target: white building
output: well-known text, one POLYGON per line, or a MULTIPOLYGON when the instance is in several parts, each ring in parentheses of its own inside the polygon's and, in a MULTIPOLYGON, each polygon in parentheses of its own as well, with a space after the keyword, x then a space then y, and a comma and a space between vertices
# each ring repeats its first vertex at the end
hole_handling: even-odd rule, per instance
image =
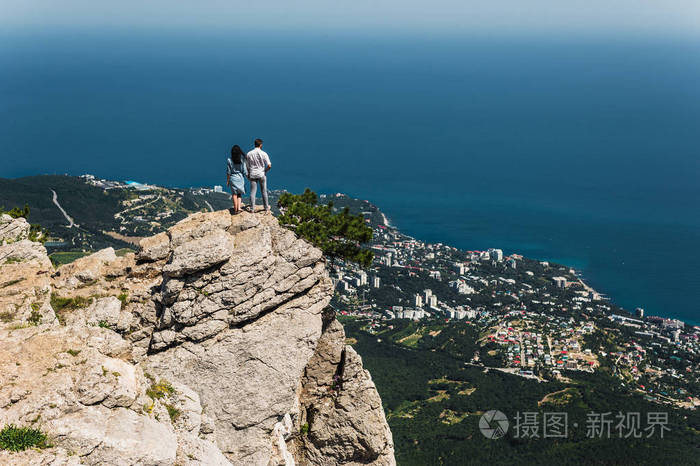
POLYGON ((676 319, 664 319, 662 323, 662 325, 665 329, 672 328, 676 328, 680 329, 684 327, 684 322, 676 319))
POLYGON ((396 318, 401 318, 414 320, 418 320, 422 318, 430 316, 428 312, 421 310, 415 310, 407 309, 401 312, 396 312, 396 318))
POLYGON ((428 302, 430 307, 432 308, 436 308, 437 306, 437 298, 435 295, 431 295, 429 300, 428 302))
POLYGON ((503 259, 503 252, 501 249, 491 248, 488 251, 489 258, 498 262, 502 261, 503 259))
POLYGON ((372 286, 375 288, 379 288, 380 286, 380 277, 376 276, 375 275, 372 279, 372 286))
POLYGON ((460 320, 465 319, 467 316, 467 312, 463 310, 458 310, 448 309, 446 312, 450 318, 460 320))
POLYGON ((222 193, 223 191, 223 187, 220 185, 215 185, 213 189, 214 189, 214 192, 218 193, 222 193))
POLYGON ((465 274, 467 269, 466 268, 464 264, 460 263, 455 263, 454 266, 455 270, 458 275, 463 275, 465 274))
POLYGON ((429 301, 430 297, 433 294, 431 289, 425 289, 424 292, 424 300, 427 304, 429 301))
POLYGON ((567 284, 567 282, 566 278, 562 277, 553 277, 553 280, 555 284, 558 288, 565 288, 567 284))
POLYGON ((472 287, 468 286, 464 280, 455 280, 449 282, 449 286, 457 290, 458 293, 463 294, 470 294, 474 293, 474 289, 472 287))
POLYGON ((358 274, 360 281, 360 285, 357 286, 363 286, 368 284, 368 277, 366 272, 361 270, 358 273, 358 274))
POLYGON ((421 308, 423 307, 423 299, 421 295, 420 294, 416 294, 415 297, 415 306, 421 308))
POLYGON ((433 270, 429 272, 430 279, 431 278, 439 280, 440 280, 441 276, 440 272, 436 270, 433 270))

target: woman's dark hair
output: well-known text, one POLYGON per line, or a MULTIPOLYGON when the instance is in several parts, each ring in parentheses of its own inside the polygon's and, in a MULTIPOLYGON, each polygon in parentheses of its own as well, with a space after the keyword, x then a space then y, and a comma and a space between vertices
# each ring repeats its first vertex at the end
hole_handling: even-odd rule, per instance
POLYGON ((239 146, 238 145, 234 145, 231 150, 231 157, 232 161, 236 164, 240 164, 242 161, 243 152, 239 146))

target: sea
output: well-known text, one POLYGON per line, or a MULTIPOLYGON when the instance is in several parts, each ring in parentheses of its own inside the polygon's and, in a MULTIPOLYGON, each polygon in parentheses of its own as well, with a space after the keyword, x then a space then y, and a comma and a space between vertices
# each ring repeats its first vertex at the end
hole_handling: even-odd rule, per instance
POLYGON ((289 33, 281 31, 76 30, 0 31, 0 177, 17 177, 42 173, 94 174, 108 179, 131 180, 178 187, 225 185, 225 157, 233 143, 249 149, 255 137, 261 137, 273 163, 268 187, 298 192, 308 187, 323 193, 341 192, 373 202, 405 233, 425 241, 439 242, 470 250, 494 247, 529 257, 566 264, 578 270, 591 286, 628 310, 641 306, 647 313, 700 323, 700 41, 697 37, 521 35, 414 35, 407 33, 289 33))

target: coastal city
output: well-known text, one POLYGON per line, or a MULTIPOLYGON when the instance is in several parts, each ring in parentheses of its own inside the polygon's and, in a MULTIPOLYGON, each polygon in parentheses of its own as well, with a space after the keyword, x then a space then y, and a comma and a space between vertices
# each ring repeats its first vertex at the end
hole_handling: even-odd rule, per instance
MULTIPOLYGON (((506 255, 501 249, 493 248, 483 251, 464 251, 442 244, 429 244, 410 237, 391 227, 383 215, 377 215, 378 209, 366 203, 361 210, 374 230, 372 249, 375 255, 373 266, 366 270, 349 263, 337 263, 332 271, 337 290, 332 303, 341 316, 364 321, 363 330, 379 337, 392 331, 399 320, 411 320, 415 332, 396 340, 396 344, 415 347, 419 341, 436 337, 440 332, 440 323, 450 323, 473 329, 475 337, 473 354, 464 354, 464 362, 543 381, 557 379, 565 381, 571 371, 606 371, 619 379, 621 387, 643 395, 647 400, 693 409, 700 405, 700 328, 678 320, 646 315, 641 307, 631 313, 621 309, 586 284, 575 270, 562 265, 529 259, 517 254, 506 255)), ((348 203, 346 195, 328 196, 338 207, 348 203)))

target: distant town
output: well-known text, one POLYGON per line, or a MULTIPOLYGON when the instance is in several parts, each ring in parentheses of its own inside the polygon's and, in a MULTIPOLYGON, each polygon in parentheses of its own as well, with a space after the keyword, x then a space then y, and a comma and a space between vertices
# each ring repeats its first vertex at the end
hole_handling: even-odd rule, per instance
MULTIPOLYGON (((544 381, 555 379, 565 380, 569 371, 597 371, 602 367, 618 377, 622 387, 642 394, 649 400, 694 409, 700 404, 700 386, 698 378, 700 358, 700 327, 685 324, 679 320, 646 315, 643 308, 630 313, 618 307, 585 283, 574 270, 562 265, 529 259, 517 254, 506 255, 501 249, 493 248, 483 251, 464 251, 442 244, 429 244, 410 237, 388 225, 370 220, 370 212, 365 212, 374 229, 374 240, 371 247, 375 254, 374 264, 368 271, 341 261, 331 272, 336 284, 336 292, 332 303, 340 315, 366 321, 365 330, 379 337, 392 329, 399 318, 426 323, 424 329, 435 332, 433 322, 456 322, 478 330, 478 349, 465 362, 544 381)), ((422 335, 419 329, 415 334, 402 338, 398 343, 411 347, 422 335)), ((344 195, 326 196, 336 202, 344 195)))

